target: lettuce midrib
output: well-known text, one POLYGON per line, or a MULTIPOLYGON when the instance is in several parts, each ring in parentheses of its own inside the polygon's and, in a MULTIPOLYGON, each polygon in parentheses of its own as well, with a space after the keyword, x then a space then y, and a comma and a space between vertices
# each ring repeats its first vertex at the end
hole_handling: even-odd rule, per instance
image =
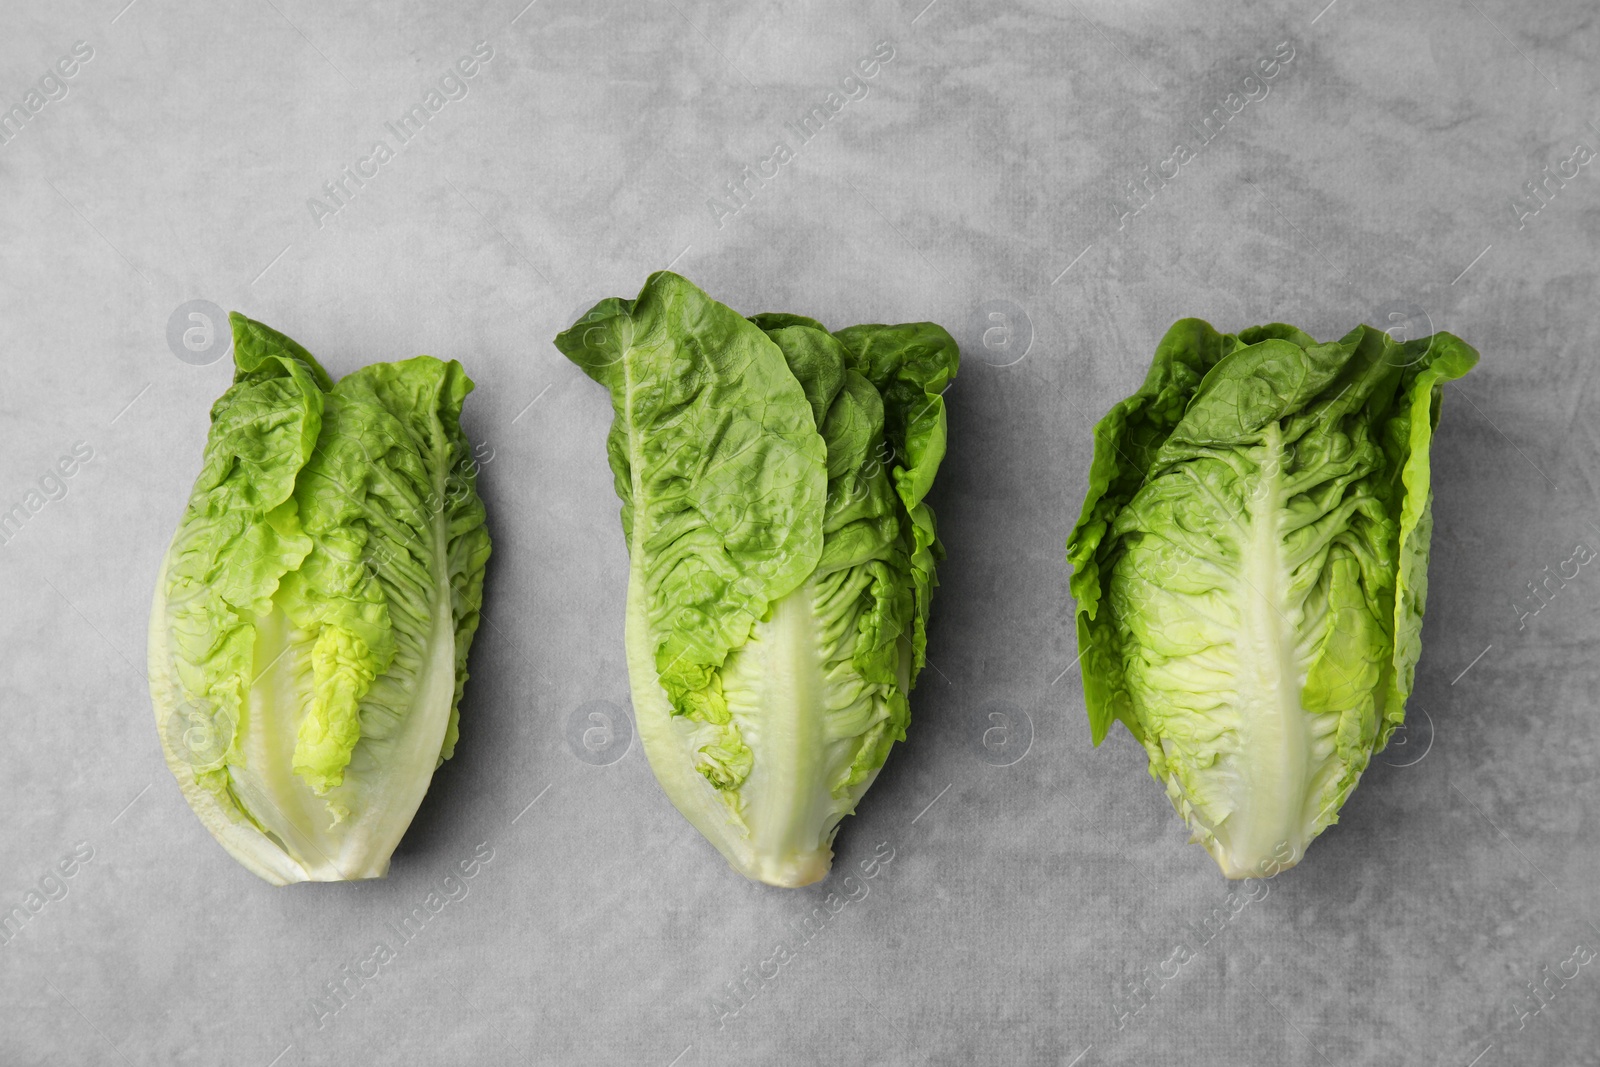
POLYGON ((1282 531, 1284 454, 1278 423, 1270 423, 1264 430, 1255 480, 1249 498, 1246 548, 1237 595, 1244 601, 1238 642, 1239 724, 1238 748, 1227 758, 1239 765, 1246 794, 1214 831, 1219 847, 1214 851, 1226 874, 1237 876, 1229 867, 1248 869, 1284 841, 1302 850, 1299 827, 1310 775, 1311 753, 1310 722, 1300 700, 1308 667, 1297 660, 1298 635, 1285 610, 1298 613, 1287 597, 1290 582, 1282 531))

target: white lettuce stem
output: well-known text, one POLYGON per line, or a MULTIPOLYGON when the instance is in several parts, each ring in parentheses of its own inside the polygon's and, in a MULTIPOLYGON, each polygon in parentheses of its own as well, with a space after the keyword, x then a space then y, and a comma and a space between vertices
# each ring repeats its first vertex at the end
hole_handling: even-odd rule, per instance
POLYGON ((1309 714, 1300 706, 1305 677, 1296 660, 1297 630, 1284 611, 1294 611, 1287 595, 1290 581, 1280 525, 1284 455, 1277 422, 1266 426, 1248 506, 1247 549, 1237 596, 1242 606, 1238 638, 1238 747, 1223 760, 1234 765, 1229 779, 1238 791, 1230 814, 1215 827, 1212 852, 1227 878, 1259 877, 1289 847, 1298 858, 1306 845, 1304 811, 1310 774, 1312 741, 1309 714))
POLYGON ((745 817, 734 816, 725 797, 696 768, 695 749, 706 740, 702 725, 675 714, 656 673, 654 644, 648 630, 645 583, 636 561, 630 568, 626 644, 636 725, 653 773, 673 804, 721 853, 733 868, 750 879, 787 888, 812 884, 827 875, 833 851, 822 840, 828 795, 822 758, 829 748, 823 741, 822 668, 809 582, 777 603, 753 640, 772 645, 772 654, 761 657, 766 683, 759 702, 761 738, 747 737, 754 751, 753 768, 737 797, 745 817))

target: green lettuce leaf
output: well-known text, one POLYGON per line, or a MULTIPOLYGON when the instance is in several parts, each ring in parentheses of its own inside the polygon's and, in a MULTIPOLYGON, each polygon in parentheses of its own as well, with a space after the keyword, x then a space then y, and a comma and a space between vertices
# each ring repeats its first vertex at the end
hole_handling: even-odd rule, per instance
POLYGON ((308 351, 277 332, 234 313, 235 382, 215 404, 202 467, 158 579, 149 635, 151 693, 167 761, 191 805, 214 836, 246 867, 272 883, 381 877, 440 763, 454 748, 467 651, 477 627, 489 544, 470 448, 459 426, 461 403, 473 386, 458 364, 425 357, 364 368, 334 383, 308 351))
POLYGON ((1229 877, 1261 876, 1292 866, 1337 814, 1371 759, 1402 720, 1420 650, 1430 519, 1429 444, 1438 419, 1441 385, 1470 371, 1478 353, 1448 333, 1399 345, 1380 331, 1362 325, 1337 342, 1320 344, 1293 327, 1275 323, 1224 336, 1197 319, 1176 322, 1161 341, 1143 386, 1097 423, 1087 499, 1067 544, 1083 683, 1094 744, 1120 719, 1140 742, 1175 808, 1229 877))
POLYGON ((945 449, 944 390, 957 369, 958 349, 946 331, 927 323, 856 327, 833 334, 814 319, 774 313, 744 318, 674 273, 652 274, 635 300, 605 299, 556 339, 557 347, 610 392, 615 416, 607 442, 631 561, 626 634, 635 717, 651 767, 670 799, 736 870, 754 879, 785 886, 805 885, 826 875, 838 822, 851 813, 909 724, 909 692, 923 663, 935 563, 943 556, 925 498, 945 449))

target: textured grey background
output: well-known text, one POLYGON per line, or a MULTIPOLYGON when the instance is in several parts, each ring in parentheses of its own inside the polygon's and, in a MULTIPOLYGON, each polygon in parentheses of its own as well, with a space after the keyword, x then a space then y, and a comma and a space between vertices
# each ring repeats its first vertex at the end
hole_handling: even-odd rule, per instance
POLYGON ((0 550, 0 911, 16 906, 75 845, 94 856, 0 953, 0 1063, 135 1064, 1272 1064, 1600 1064, 1600 961, 1582 969, 1534 1016, 1531 989, 1583 946, 1597 950, 1600 570, 1529 592, 1599 537, 1595 422, 1600 178, 1591 165, 1517 212, 1524 184, 1600 139, 1600 31, 1590 2, 1310 0, 1267 5, 945 0, 765 4, 527 0, 339 6, 303 0, 103 0, 30 5, 8 0, 0 17, 0 101, 14 104, 80 39, 94 55, 0 152, 0 509, 19 502, 77 441, 94 455, 0 550), (611 765, 581 763, 567 741, 570 717, 591 700, 627 703, 622 638, 625 556, 603 452, 608 402, 548 341, 583 309, 671 263, 735 308, 805 312, 833 324, 930 318, 948 325, 966 352, 950 401, 952 449, 933 497, 949 552, 911 734, 841 836, 834 879, 810 891, 768 890, 734 876, 659 794, 637 744, 611 765), (1063 540, 1080 504, 1093 418, 1134 387, 1166 325, 1187 314, 1229 329, 1280 319, 1332 338, 1358 322, 1451 329, 1484 353, 1476 374, 1448 388, 1438 440, 1432 594, 1410 728, 1379 762, 1305 862, 1244 904, 1185 835, 1125 731, 1091 750, 1074 661, 1063 540), (385 882, 270 889, 228 858, 187 809, 160 757, 142 670, 147 605, 158 562, 198 465, 210 404, 230 378, 221 348, 177 359, 166 338, 174 309, 195 298, 246 311, 300 339, 335 372, 422 352, 461 359, 478 383, 465 423, 480 448, 495 551, 456 758, 442 769, 385 882), (321 226, 307 205, 461 57, 486 40, 494 58, 321 226), (495 857, 413 942, 319 1027, 313 1001, 483 841, 495 857), (850 871, 859 894, 735 1015, 712 1006, 850 871), (783 125, 823 99, 882 40, 895 57, 806 145, 783 125), (1284 40, 1295 58, 1203 147, 1194 128, 1284 40), (722 224, 706 202, 781 139, 796 157, 722 224), (1183 142, 1195 155, 1136 215, 1125 193, 1183 142), (984 755, 996 708, 1033 740, 1014 766, 984 755), (1174 975, 1173 947, 1206 943, 1174 975))

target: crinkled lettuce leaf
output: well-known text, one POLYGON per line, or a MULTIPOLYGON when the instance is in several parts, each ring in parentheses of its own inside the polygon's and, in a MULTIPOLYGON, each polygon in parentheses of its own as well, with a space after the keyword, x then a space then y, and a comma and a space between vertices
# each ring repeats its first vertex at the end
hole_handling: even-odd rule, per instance
POLYGON ((778 313, 743 317, 674 273, 652 274, 635 300, 605 299, 556 339, 557 347, 610 392, 615 416, 607 442, 631 561, 626 634, 635 716, 651 767, 671 800, 742 874, 775 885, 805 885, 826 875, 838 822, 851 812, 909 726, 909 690, 925 661, 928 617, 937 561, 944 557, 925 498, 946 447, 944 391, 957 369, 959 350, 947 332, 932 324, 866 325, 831 333, 815 319, 778 313))
POLYGON ((1143 386, 1097 423, 1088 494, 1068 544, 1083 683, 1094 744, 1120 719, 1143 747, 1177 811, 1230 878, 1268 875, 1297 863, 1310 841, 1332 822, 1370 760, 1402 720, 1419 658, 1430 520, 1429 444, 1438 420, 1441 385, 1475 366, 1477 352, 1446 332, 1402 344, 1365 325, 1334 342, 1320 344, 1292 326, 1274 323, 1227 336, 1196 319, 1175 322, 1159 345, 1143 386))
POLYGON ((478 624, 489 542, 469 444, 458 425, 462 401, 473 386, 458 363, 423 357, 365 367, 334 383, 307 350, 264 324, 233 314, 235 381, 214 406, 202 467, 162 567, 149 630, 149 669, 154 705, 167 762, 206 828, 245 866, 273 883, 382 877, 439 764, 454 748, 467 651, 478 624))

